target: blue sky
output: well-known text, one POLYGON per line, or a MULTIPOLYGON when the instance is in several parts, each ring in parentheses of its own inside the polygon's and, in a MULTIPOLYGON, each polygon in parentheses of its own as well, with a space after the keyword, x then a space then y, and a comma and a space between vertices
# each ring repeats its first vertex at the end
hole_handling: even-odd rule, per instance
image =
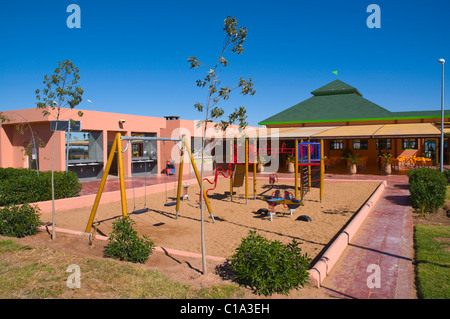
POLYGON ((185 119, 195 120, 205 118, 192 107, 196 101, 205 102, 208 91, 196 87, 195 81, 205 76, 205 69, 190 70, 187 58, 194 55, 202 61, 213 63, 220 52, 224 34, 222 27, 226 16, 234 16, 248 31, 244 54, 227 56, 230 63, 222 75, 222 84, 235 85, 241 76, 253 79, 256 95, 242 97, 235 91, 223 106, 228 111, 240 105, 247 107, 249 125, 256 125, 260 121, 310 97, 310 92, 336 79, 332 72, 338 69, 339 79, 359 89, 364 97, 391 111, 426 110, 440 109, 441 66, 436 60, 443 58, 450 62, 449 22, 450 0, 413 1, 390 0, 252 1, 137 1, 70 0, 0 1, 0 111, 35 107, 35 90, 42 87, 43 75, 52 73, 60 61, 70 59, 80 70, 80 84, 84 90, 83 100, 78 109, 91 109, 92 105, 87 100, 93 100, 93 110, 151 116, 178 115, 185 119), (81 29, 69 29, 66 24, 67 6, 73 2, 81 7, 81 29), (381 11, 381 29, 369 29, 366 24, 368 4, 379 4, 381 11))

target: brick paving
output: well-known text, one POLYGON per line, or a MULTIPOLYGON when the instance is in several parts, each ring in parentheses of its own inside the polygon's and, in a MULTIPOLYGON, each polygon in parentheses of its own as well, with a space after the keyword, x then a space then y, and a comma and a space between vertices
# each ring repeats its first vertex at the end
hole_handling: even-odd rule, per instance
POLYGON ((368 179, 387 180, 387 186, 383 194, 366 219, 349 245, 322 284, 322 289, 328 294, 334 297, 356 299, 416 299, 414 284, 413 259, 414 255, 413 244, 413 233, 412 210, 409 202, 408 177, 404 175, 383 176, 365 175, 350 176, 340 175, 327 175, 332 179, 368 179), (376 285, 375 273, 379 274, 379 286, 376 285))

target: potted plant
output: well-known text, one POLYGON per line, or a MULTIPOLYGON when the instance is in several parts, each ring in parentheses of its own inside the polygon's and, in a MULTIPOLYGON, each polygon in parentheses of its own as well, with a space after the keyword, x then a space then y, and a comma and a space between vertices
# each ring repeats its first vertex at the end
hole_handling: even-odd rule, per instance
POLYGON ((350 167, 349 171, 351 175, 353 175, 357 173, 357 166, 356 164, 361 161, 360 155, 358 154, 353 155, 351 152, 350 152, 341 158, 346 160, 350 163, 350 167))
POLYGON ((385 175, 390 175, 392 170, 391 169, 391 160, 390 160, 392 156, 390 153, 382 153, 379 157, 384 159, 384 165, 383 170, 385 175))
POLYGON ((292 155, 288 155, 287 158, 287 164, 288 172, 290 173, 294 173, 295 171, 294 156, 292 155))
POLYGON ((264 170, 264 163, 258 156, 257 161, 257 172, 263 172, 264 170))

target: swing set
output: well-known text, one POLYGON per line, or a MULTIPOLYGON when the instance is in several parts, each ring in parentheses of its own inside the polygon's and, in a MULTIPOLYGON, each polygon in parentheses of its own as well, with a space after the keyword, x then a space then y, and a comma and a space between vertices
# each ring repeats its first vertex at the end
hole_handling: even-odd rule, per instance
MULTIPOLYGON (((181 143, 181 149, 179 146, 181 160, 178 174, 177 189, 177 196, 175 202, 167 202, 167 185, 165 185, 166 189, 166 199, 165 206, 176 206, 176 219, 178 215, 180 204, 184 159, 184 152, 188 152, 192 166, 198 182, 199 186, 201 185, 201 178, 185 135, 180 138, 148 137, 136 137, 122 136, 121 133, 117 133, 113 143, 101 181, 91 212, 86 228, 85 232, 90 233, 95 217, 111 166, 116 150, 117 152, 118 166, 121 203, 122 217, 128 217, 125 183, 123 153, 127 151, 130 141, 134 140, 147 141, 161 141, 165 144, 166 141, 172 141, 176 143, 181 143), (124 150, 122 150, 122 141, 127 141, 127 144, 124 150)), ((205 189, 202 189, 203 197, 209 212, 214 223, 214 218, 208 197, 206 195, 205 189)), ((134 209, 130 214, 141 214, 149 211, 146 200, 145 198, 144 203, 144 208, 135 210, 135 201, 134 204, 134 209)), ((146 198, 146 176, 145 178, 144 192, 146 198)), ((134 181, 133 183, 133 200, 134 198, 134 181)), ((165 178, 165 184, 167 184, 166 177, 165 178)))

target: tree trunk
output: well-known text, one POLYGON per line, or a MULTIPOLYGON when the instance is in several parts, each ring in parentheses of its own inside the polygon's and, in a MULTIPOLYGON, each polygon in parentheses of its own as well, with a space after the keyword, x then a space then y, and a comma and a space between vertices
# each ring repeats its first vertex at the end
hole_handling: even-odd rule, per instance
POLYGON ((55 240, 56 236, 55 227, 56 229, 55 222, 55 205, 54 186, 54 156, 56 139, 58 120, 59 116, 58 115, 57 120, 57 121, 55 125, 55 129, 53 139, 52 158, 52 163, 51 182, 52 202, 52 237, 51 235, 52 240, 55 240))

